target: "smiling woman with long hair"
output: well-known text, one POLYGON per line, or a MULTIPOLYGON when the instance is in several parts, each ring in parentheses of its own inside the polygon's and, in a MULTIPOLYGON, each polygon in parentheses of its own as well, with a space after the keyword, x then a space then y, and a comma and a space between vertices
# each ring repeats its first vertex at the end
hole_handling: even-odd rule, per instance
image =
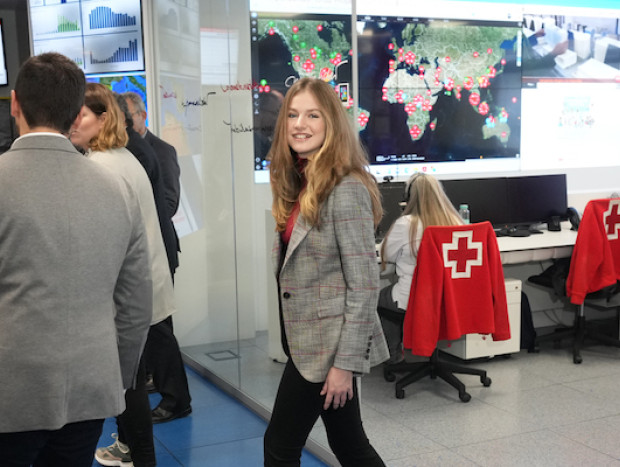
POLYGON ((319 80, 302 78, 289 89, 277 120, 273 144, 269 153, 271 186, 273 195, 272 211, 277 231, 272 256, 278 284, 282 344, 288 357, 265 438, 265 466, 298 465, 302 449, 313 425, 320 415, 326 427, 330 446, 343 466, 384 466, 383 462, 369 442, 362 427, 356 383, 353 376, 369 372, 371 367, 387 359, 388 353, 376 309, 379 289, 379 271, 375 253, 374 230, 382 215, 380 196, 374 179, 367 169, 367 159, 347 114, 331 86, 319 80))

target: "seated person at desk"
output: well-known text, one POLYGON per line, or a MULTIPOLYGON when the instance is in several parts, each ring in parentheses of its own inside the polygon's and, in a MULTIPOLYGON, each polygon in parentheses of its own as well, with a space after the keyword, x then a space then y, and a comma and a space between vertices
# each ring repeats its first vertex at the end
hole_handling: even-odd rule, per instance
MULTIPOLYGON (((459 225, 463 222, 445 193, 441 184, 437 179, 429 175, 419 173, 412 176, 407 183, 405 189, 405 199, 406 205, 402 214, 389 229, 381 245, 380 250, 383 270, 387 262, 395 264, 395 269, 397 281, 381 290, 378 304, 381 307, 404 313, 408 303, 412 279, 416 264, 417 250, 420 244, 425 226, 435 225, 459 225)), ((390 364, 401 362, 404 358, 402 347, 402 329, 399 325, 382 317, 381 319, 391 358, 385 363, 390 364)))

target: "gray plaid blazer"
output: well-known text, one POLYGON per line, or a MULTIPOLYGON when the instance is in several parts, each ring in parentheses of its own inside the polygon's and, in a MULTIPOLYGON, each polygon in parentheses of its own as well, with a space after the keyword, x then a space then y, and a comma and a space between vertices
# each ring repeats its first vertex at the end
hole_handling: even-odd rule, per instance
POLYGON ((319 228, 308 225, 300 214, 296 221, 284 259, 279 261, 284 248, 280 235, 276 235, 271 257, 279 287, 279 299, 283 316, 283 322, 292 360, 302 376, 310 382, 323 382, 331 366, 359 373, 368 373, 371 367, 386 360, 389 354, 376 308, 379 294, 379 268, 376 257, 372 208, 369 194, 363 183, 353 176, 347 176, 336 186, 322 206, 319 228))

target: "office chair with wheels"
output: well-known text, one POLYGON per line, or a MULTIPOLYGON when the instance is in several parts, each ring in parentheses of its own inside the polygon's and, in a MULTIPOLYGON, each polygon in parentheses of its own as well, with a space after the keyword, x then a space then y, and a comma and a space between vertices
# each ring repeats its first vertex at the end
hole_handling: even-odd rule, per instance
MULTIPOLYGON (((558 341, 567 337, 573 338, 573 361, 577 364, 582 363, 581 351, 587 338, 612 346, 620 347, 620 339, 586 325, 585 305, 601 309, 616 308, 616 323, 620 312, 620 237, 620 199, 599 199, 590 201, 585 208, 583 218, 580 223, 576 242, 570 261, 565 287, 565 296, 569 299, 571 304, 576 305, 574 323, 572 327, 557 330, 537 338, 537 343, 545 341, 558 341)), ((544 285, 546 277, 542 274, 528 279, 532 283, 544 285)), ((558 294, 557 280, 554 288, 558 294)))
MULTIPOLYGON (((493 340, 508 340, 510 335, 504 276, 495 234, 489 221, 476 224, 459 226, 432 226, 425 229, 417 256, 417 263, 412 282, 409 301, 403 322, 403 345, 415 355, 428 356, 430 360, 419 363, 401 363, 384 367, 384 378, 393 382, 397 373, 408 372, 405 376, 397 381, 395 388, 397 398, 403 398, 405 387, 426 376, 439 377, 458 390, 460 401, 467 402, 471 399, 464 384, 454 374, 468 374, 480 376, 481 383, 486 387, 492 384, 485 371, 456 364, 442 358, 437 347, 438 340, 455 340, 468 333, 492 334, 493 340)), ((391 320, 383 309, 379 309, 379 313, 391 320)))

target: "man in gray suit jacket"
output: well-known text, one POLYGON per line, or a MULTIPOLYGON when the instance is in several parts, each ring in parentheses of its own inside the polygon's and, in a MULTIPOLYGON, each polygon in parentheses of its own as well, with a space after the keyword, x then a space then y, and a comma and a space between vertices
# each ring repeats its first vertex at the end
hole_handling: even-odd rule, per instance
POLYGON ((12 94, 12 113, 21 134, 9 151, 0 156, 0 376, 0 449, 2 465, 90 466, 104 419, 121 413, 125 409, 124 390, 133 386, 152 313, 152 288, 145 231, 135 193, 120 178, 81 155, 66 137, 84 102, 85 79, 82 71, 68 58, 53 52, 29 58, 20 70, 12 94))

